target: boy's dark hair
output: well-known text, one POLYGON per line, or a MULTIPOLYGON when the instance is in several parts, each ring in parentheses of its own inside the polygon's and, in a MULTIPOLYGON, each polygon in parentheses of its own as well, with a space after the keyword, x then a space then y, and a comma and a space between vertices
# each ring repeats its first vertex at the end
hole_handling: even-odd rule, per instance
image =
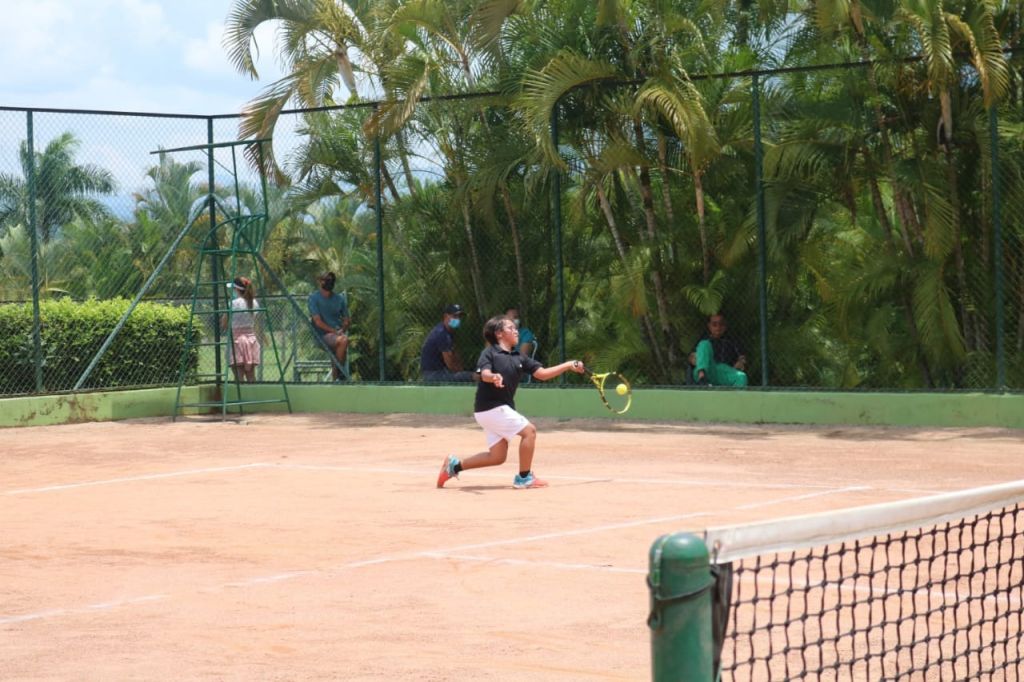
POLYGON ((497 345, 497 340, 496 335, 502 328, 504 324, 508 319, 505 315, 499 315, 491 318, 486 322, 483 328, 483 336, 489 345, 497 345))

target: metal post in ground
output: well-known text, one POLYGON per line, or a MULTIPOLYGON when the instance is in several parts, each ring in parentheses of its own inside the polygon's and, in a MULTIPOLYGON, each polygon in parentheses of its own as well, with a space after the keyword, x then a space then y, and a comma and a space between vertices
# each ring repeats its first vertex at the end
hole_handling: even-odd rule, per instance
POLYGON ((648 583, 650 594, 650 610, 648 625, 651 631, 652 657, 652 677, 655 682, 711 682, 714 678, 714 651, 711 589, 716 582, 711 570, 709 553, 702 538, 690 533, 678 533, 659 537, 650 548, 648 583))

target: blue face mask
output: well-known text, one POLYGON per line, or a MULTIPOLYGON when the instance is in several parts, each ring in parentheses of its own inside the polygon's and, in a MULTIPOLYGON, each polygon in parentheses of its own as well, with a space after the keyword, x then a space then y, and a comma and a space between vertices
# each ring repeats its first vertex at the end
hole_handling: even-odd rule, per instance
POLYGON ((457 329, 460 325, 461 321, 460 319, 456 317, 457 318, 453 318, 449 321, 448 326, 452 329, 457 329))

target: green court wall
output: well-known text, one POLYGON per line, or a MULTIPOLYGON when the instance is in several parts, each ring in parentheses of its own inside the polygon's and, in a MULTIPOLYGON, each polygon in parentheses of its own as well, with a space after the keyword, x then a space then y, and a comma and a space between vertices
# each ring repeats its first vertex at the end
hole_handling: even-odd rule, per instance
MULTIPOLYGON (((630 412, 624 417, 606 411, 592 387, 522 387, 517 395, 517 407, 529 417, 621 419, 696 422, 882 425, 923 427, 995 427, 1024 428, 1024 393, 852 393, 786 390, 668 389, 637 389, 630 412)), ((293 412, 409 413, 471 415, 474 390, 472 386, 440 386, 354 384, 350 385, 289 385, 293 412)), ((25 426, 169 416, 173 410, 176 388, 161 388, 126 391, 85 393, 0 399, 0 427, 25 426)), ((279 385, 259 385, 245 388, 247 399, 271 398, 280 396, 279 385)), ((214 398, 216 394, 212 386, 184 388, 183 402, 214 398)), ((252 412, 283 411, 283 405, 247 407, 252 412)))

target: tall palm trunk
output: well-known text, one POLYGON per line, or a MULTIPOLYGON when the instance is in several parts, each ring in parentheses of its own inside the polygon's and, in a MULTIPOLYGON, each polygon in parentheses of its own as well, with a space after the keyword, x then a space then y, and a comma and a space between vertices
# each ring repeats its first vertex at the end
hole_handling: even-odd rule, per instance
POLYGON ((498 183, 512 238, 516 270, 518 299, 517 304, 523 317, 528 319, 528 298, 526 288, 526 280, 518 227, 510 192, 504 179, 498 183))
POLYGON ((694 167, 693 173, 695 197, 698 221, 698 227, 701 245, 702 272, 703 278, 703 285, 707 286, 710 280, 711 260, 711 254, 705 219, 705 198, 702 181, 703 172, 694 167))
POLYGON ((659 168, 662 179, 662 196, 665 214, 670 234, 673 235, 673 240, 669 244, 670 251, 669 256, 670 262, 675 262, 674 236, 677 232, 673 204, 671 197, 670 171, 667 156, 667 138, 659 132, 658 137, 658 148, 659 168))
MULTIPOLYGON (((660 255, 657 243, 657 222, 655 213, 652 183, 648 167, 641 164, 638 176, 646 226, 646 241, 650 251, 652 260, 651 277, 654 285, 659 321, 664 342, 667 348, 667 355, 670 367, 674 367, 676 356, 672 342, 673 336, 671 330, 667 299, 662 280, 660 255)), ((644 142, 642 122, 634 118, 634 130, 638 149, 642 155, 646 156, 646 146, 644 142)))
POLYGON ((389 190, 395 202, 398 203, 401 199, 395 183, 393 177, 387 167, 383 162, 381 165, 381 171, 383 179, 389 190))
MULTIPOLYGON (((887 242, 887 249, 894 258, 896 246, 893 227, 883 200, 876 176, 869 173, 870 178, 869 183, 871 191, 872 201, 876 217, 883 226, 889 238, 887 242)), ((920 335, 914 315, 912 301, 906 289, 901 287, 900 301, 908 329, 915 348, 920 348, 920 335)), ((918 354, 923 380, 928 387, 932 386, 931 371, 926 358, 922 354, 918 354)), ((904 245, 909 251, 910 245, 904 232, 904 245)), ((864 150, 865 159, 869 158, 868 151, 864 150)))
POLYGON ((471 275, 478 312, 482 320, 487 317, 487 308, 483 291, 482 278, 478 252, 475 242, 469 207, 470 200, 468 194, 460 204, 467 241, 470 250, 471 266, 471 275))
POLYGON ((409 160, 409 155, 404 129, 396 133, 396 143, 404 177, 411 196, 417 196, 417 190, 415 180, 409 160))
MULTIPOLYGON (((624 270, 628 270, 627 252, 620 234, 614 214, 601 184, 598 181, 595 185, 598 201, 607 224, 624 270)), ((650 346, 659 365, 665 366, 664 354, 653 324, 648 314, 644 312, 641 316, 641 321, 650 346)))
MULTIPOLYGON (((880 134, 883 166, 893 190, 894 204, 900 218, 899 227, 903 235, 904 241, 908 246, 908 254, 913 255, 910 234, 916 235, 922 241, 923 231, 915 210, 906 191, 898 181, 895 173, 891 140, 887 124, 881 106, 881 90, 873 67, 867 67, 867 77, 872 103, 872 108, 876 125, 880 134)), ((864 29, 861 9, 859 0, 854 0, 850 5, 850 14, 862 59, 866 62, 872 61, 869 44, 864 29)))
POLYGON ((969 294, 962 241, 962 227, 958 189, 958 181, 951 147, 947 146, 946 153, 946 170, 954 223, 954 254, 959 292, 957 297, 962 334, 969 350, 977 350, 981 340, 977 336, 974 321, 974 317, 968 309, 969 294))

